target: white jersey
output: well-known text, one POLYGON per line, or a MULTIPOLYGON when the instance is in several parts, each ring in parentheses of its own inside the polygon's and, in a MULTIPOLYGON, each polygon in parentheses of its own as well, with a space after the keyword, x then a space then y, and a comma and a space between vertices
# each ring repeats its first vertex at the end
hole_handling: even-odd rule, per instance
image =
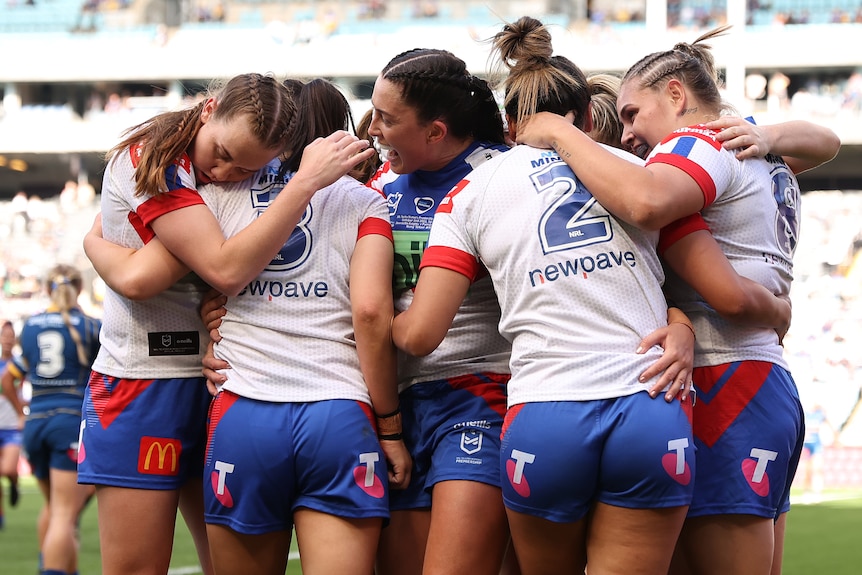
MULTIPOLYGON (((412 302, 421 259, 427 242, 436 209, 449 191, 477 166, 508 149, 505 145, 474 142, 442 168, 434 171, 418 170, 409 174, 399 175, 392 172, 388 163, 384 164, 367 185, 380 191, 387 199, 395 246, 395 307, 398 312, 406 310, 412 302)), ((500 319, 500 309, 490 280, 487 276, 476 281, 459 309, 450 329, 441 345, 429 355, 420 358, 399 352, 398 375, 400 392, 417 383, 444 379, 474 373, 508 373, 511 345, 498 334, 496 327, 500 319)))
MULTIPOLYGON (((14 408, 9 400, 4 395, 0 393, 0 430, 18 430, 18 421, 19 415, 14 408)), ((4 359, 0 359, 0 375, 4 372, 7 361, 4 359)), ((16 393, 18 393, 18 389, 16 387, 16 393)), ((11 364, 11 359, 8 360, 11 364)))
MULTIPOLYGON (((133 379, 200 377, 202 356, 208 342, 208 336, 198 312, 202 294, 208 286, 193 273, 165 291, 145 301, 132 301, 107 288, 104 303, 104 319, 100 336, 101 347, 92 370, 111 376, 133 379)), ((114 155, 105 172, 101 197, 101 213, 104 238, 121 246, 139 248, 153 236, 148 226, 154 219, 173 210, 203 202, 195 190, 195 180, 189 160, 186 155, 165 173, 169 191, 156 197, 134 196, 134 179, 137 147, 133 147, 114 155)))
MULTIPOLYGON (((667 308, 661 288, 663 274, 655 250, 657 234, 646 233, 617 221, 598 203, 555 152, 522 145, 480 166, 453 190, 438 210, 422 265, 452 269, 471 277, 482 264, 489 271, 503 311, 499 331, 512 343, 511 378, 509 388, 509 406, 527 402, 591 400, 618 397, 649 389, 656 381, 638 382, 639 375, 663 354, 657 346, 642 354, 635 353, 642 337, 667 324, 667 308)), ((633 161, 640 160, 623 152, 613 151, 633 161)))
MULTIPOLYGON (((789 294, 793 274, 793 257, 798 239, 800 216, 800 192, 796 179, 781 158, 771 155, 763 159, 738 160, 733 152, 724 149, 714 136, 715 132, 697 125, 677 131, 655 148, 647 163, 665 163, 683 170, 697 182, 704 195, 704 208, 701 213, 713 235, 738 274, 761 284, 774 293, 789 294)), ((697 333, 695 367, 708 366, 743 360, 755 360, 771 362, 787 368, 776 332, 771 329, 745 327, 723 319, 687 284, 670 273, 666 287, 670 300, 689 315, 697 333)))
MULTIPOLYGON (((308 402, 331 399, 351 399, 370 404, 370 398, 360 369, 355 344, 348 282, 351 258, 358 239, 367 234, 378 234, 392 238, 385 203, 381 195, 346 176, 315 194, 301 221, 289 240, 267 268, 237 296, 228 298, 227 312, 219 329, 222 339, 215 347, 216 356, 231 363, 224 388, 244 397, 271 402, 308 402)), ((285 186, 277 176, 278 164, 273 163, 251 180, 219 187, 207 184, 199 191, 220 222, 226 237, 232 237, 261 214, 285 186)))

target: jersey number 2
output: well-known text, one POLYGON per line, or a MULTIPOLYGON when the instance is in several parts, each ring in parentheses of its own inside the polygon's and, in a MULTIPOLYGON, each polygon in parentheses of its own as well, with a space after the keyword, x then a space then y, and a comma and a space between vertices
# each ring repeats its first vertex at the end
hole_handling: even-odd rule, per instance
POLYGON ((592 196, 575 177, 569 167, 557 162, 530 176, 538 192, 554 191, 558 196, 545 211, 540 219, 538 232, 544 254, 562 251, 608 241, 612 239, 613 233, 610 216, 605 213, 596 214, 600 207, 592 196))

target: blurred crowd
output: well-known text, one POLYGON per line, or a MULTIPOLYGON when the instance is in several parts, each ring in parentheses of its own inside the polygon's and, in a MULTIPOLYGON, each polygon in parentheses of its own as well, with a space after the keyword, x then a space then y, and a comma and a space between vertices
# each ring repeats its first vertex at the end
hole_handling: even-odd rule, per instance
POLYGON ((81 301, 83 309, 100 316, 103 285, 83 252, 82 243, 83 237, 90 228, 99 209, 98 199, 91 184, 69 181, 56 196, 46 198, 21 192, 10 200, 0 201, 0 281, 2 285, 0 292, 0 319, 12 321, 17 330, 25 318, 44 309, 48 301, 42 282, 48 270, 58 263, 68 263, 84 271, 85 287, 81 301))
POLYGON ((862 357, 858 352, 862 343, 862 228, 859 217, 862 212, 862 192, 820 191, 803 195, 801 237, 795 260, 794 270, 795 278, 791 295, 793 306, 793 325, 785 341, 786 354, 799 389, 803 405, 810 409, 817 405, 822 406, 835 430, 833 440, 845 446, 862 446, 862 407, 859 402, 862 383, 862 357))
MULTIPOLYGON (((811 1, 784 1, 747 0, 747 25, 774 26, 820 24, 845 24, 862 22, 862 5, 853 5, 841 0, 811 1)), ((201 23, 216 23, 233 24, 250 22, 249 11, 264 14, 280 10, 291 4, 301 10, 315 7, 317 3, 287 2, 280 0, 234 0, 228 3, 221 0, 179 0, 174 5, 173 14, 164 22, 170 26, 178 26, 201 23)), ((446 0, 353 0, 338 4, 338 19, 369 21, 423 19, 448 16, 459 8, 478 14, 485 2, 467 2, 456 8, 442 7, 446 0)), ((595 0, 586 5, 581 15, 578 5, 559 2, 548 2, 545 12, 567 16, 569 24, 588 22, 592 24, 644 24, 647 10, 647 0, 595 0)), ((727 0, 667 0, 668 27, 712 27, 726 23, 727 0)), ((70 29, 77 32, 111 28, 114 24, 111 15, 120 12, 133 13, 138 2, 134 0, 64 0, 71 4, 75 17, 70 19, 70 29)), ((36 0, 5 0, 5 8, 23 10, 34 9, 43 3, 36 0)))

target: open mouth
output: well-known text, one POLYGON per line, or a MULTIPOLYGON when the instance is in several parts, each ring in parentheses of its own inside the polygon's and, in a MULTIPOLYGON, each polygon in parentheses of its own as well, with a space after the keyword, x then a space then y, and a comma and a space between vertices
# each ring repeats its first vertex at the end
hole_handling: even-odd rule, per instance
POLYGON ((386 145, 381 143, 378 138, 374 138, 373 143, 374 147, 378 154, 380 160, 384 163, 389 160, 392 155, 397 156, 397 152, 396 152, 386 145))

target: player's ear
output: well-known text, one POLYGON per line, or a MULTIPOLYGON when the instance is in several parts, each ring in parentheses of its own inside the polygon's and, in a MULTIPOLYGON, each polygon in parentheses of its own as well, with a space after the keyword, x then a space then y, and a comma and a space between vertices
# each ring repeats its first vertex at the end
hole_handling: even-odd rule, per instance
POLYGON ((507 113, 506 115, 507 129, 507 139, 511 141, 512 143, 516 142, 517 134, 517 123, 515 119, 507 113))
POLYGON ((426 130, 426 140, 428 144, 437 142, 443 139, 448 133, 448 127, 445 122, 439 120, 435 120, 429 124, 426 130))
POLYGON ((208 98, 204 103, 203 107, 202 107, 200 119, 202 124, 204 124, 208 122, 214 114, 218 104, 215 98, 208 98))

